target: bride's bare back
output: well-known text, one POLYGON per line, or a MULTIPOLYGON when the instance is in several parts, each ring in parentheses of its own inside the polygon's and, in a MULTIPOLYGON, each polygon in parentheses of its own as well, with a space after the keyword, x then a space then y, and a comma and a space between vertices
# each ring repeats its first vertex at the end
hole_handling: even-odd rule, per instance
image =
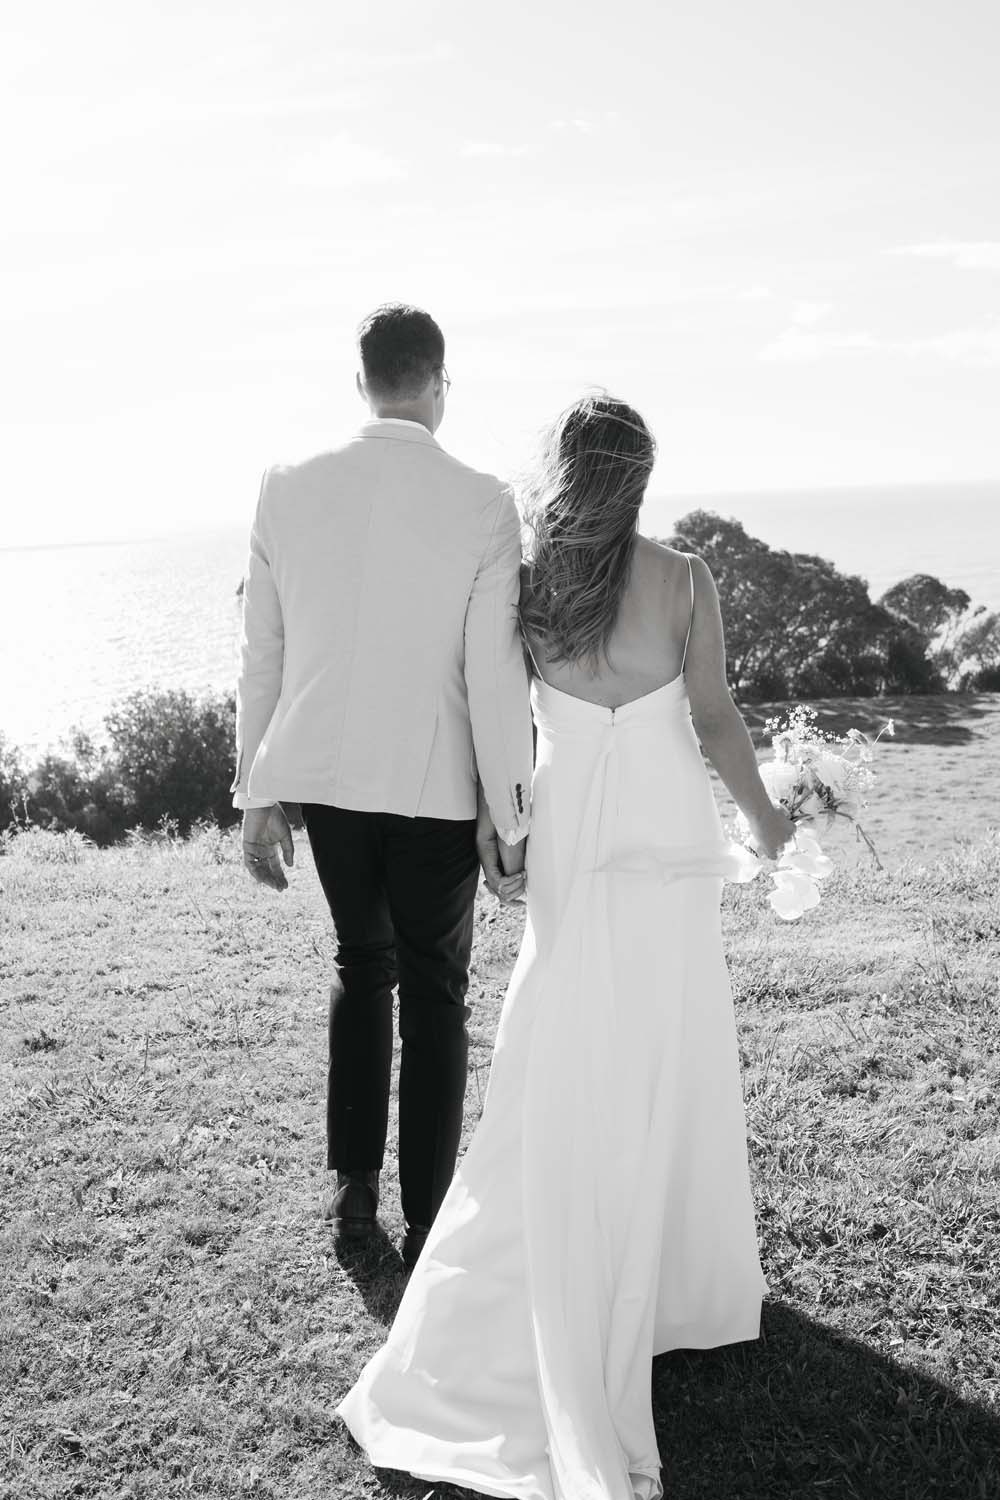
POLYGON ((527 637, 534 662, 546 682, 559 691, 609 709, 617 709, 672 682, 683 670, 692 719, 703 749, 750 823, 760 848, 772 856, 790 836, 793 828, 786 814, 772 805, 758 772, 755 754, 745 724, 728 691, 722 619, 717 591, 705 562, 688 556, 637 535, 628 578, 609 643, 607 657, 595 674, 584 665, 547 661, 538 639, 527 637))
POLYGON ((531 652, 544 680, 556 689, 589 702, 616 709, 659 688, 680 675, 691 615, 691 584, 687 557, 679 552, 639 535, 636 539, 629 576, 612 631, 605 659, 596 674, 585 664, 547 661, 540 642, 529 636, 531 652))

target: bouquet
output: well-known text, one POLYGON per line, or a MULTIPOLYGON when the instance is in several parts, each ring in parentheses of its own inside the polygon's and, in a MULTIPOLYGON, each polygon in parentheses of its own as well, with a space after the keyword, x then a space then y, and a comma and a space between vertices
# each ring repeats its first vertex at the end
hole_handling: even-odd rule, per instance
MULTIPOLYGON (((784 717, 766 720, 774 752, 773 759, 762 764, 760 773, 771 800, 785 809, 797 826, 794 838, 781 852, 771 876, 775 886, 768 899, 773 910, 784 919, 792 921, 819 903, 818 882, 832 873, 833 863, 822 851, 816 829, 831 830, 840 825, 853 824, 857 838, 864 842, 878 863, 877 851, 858 819, 874 780, 874 747, 884 734, 894 735, 892 719, 872 738, 853 728, 840 738, 820 730, 813 710, 799 704, 784 717)), ((747 846, 751 829, 742 813, 737 820, 737 835, 747 846)))

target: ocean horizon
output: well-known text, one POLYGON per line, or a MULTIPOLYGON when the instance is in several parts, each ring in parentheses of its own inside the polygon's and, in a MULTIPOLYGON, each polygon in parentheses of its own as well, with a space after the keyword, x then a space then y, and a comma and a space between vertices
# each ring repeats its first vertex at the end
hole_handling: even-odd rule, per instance
MULTIPOLYGON (((4 687, 0 732, 30 758, 64 742, 74 726, 99 735, 105 713, 116 700, 141 687, 178 687, 197 693, 232 689, 236 675, 240 610, 236 592, 246 560, 249 514, 245 525, 226 524, 170 534, 0 548, 0 679, 4 687)), ((785 491, 658 494, 646 498, 639 528, 650 536, 668 537, 680 517, 697 507, 735 518, 770 546, 828 557, 839 570, 865 577, 873 600, 897 581, 916 572, 930 572, 950 586, 964 588, 975 604, 1000 609, 1000 481, 958 485, 880 486, 785 491)))

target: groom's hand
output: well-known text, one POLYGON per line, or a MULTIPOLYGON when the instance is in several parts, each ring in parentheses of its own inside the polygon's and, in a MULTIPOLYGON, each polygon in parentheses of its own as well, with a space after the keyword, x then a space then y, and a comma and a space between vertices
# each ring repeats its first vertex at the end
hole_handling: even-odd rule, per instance
POLYGON ((276 803, 269 807, 245 809, 242 836, 244 865, 256 881, 279 891, 286 889, 288 882, 279 858, 279 849, 286 865, 292 867, 294 860, 294 845, 290 826, 281 805, 276 803))
POLYGON ((476 846, 486 885, 493 894, 504 904, 516 901, 523 896, 525 889, 525 877, 523 869, 510 875, 505 873, 501 863, 500 843, 497 832, 491 821, 480 816, 477 826, 476 846))

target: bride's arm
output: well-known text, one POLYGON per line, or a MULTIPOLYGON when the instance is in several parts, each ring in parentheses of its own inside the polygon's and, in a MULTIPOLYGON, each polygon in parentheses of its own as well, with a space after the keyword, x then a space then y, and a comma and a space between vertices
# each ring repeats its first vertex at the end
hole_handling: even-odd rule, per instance
POLYGON ((701 559, 693 558, 695 598, 685 676, 694 727, 705 753, 750 824, 753 836, 763 853, 772 858, 793 835, 793 823, 786 813, 772 804, 759 773, 755 752, 743 719, 732 698, 727 684, 723 626, 717 590, 711 572, 701 559))

